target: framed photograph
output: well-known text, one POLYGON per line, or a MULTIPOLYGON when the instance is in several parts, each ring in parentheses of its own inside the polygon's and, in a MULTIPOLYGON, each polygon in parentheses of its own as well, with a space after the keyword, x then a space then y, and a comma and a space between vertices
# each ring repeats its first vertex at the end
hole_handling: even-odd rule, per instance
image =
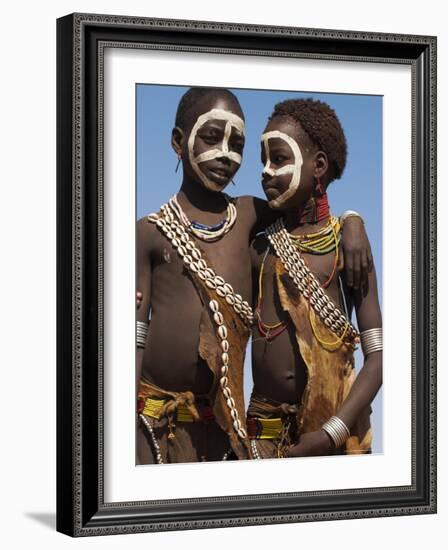
POLYGON ((57 85, 58 361, 57 530, 72 536, 80 536, 436 513, 436 37, 81 14, 72 14, 57 21, 57 85))

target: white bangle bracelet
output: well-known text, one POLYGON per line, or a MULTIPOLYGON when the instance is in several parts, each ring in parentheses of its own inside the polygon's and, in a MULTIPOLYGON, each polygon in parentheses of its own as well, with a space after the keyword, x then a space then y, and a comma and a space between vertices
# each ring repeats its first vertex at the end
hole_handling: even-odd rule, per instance
POLYGON ((136 343, 138 348, 144 348, 146 344, 146 340, 148 332, 148 323, 137 321, 136 326, 136 343))
POLYGON ((341 228, 342 229, 347 218, 352 217, 359 217, 364 224, 364 221, 361 215, 355 211, 350 210, 346 210, 339 218, 339 221, 341 228))
POLYGON ((321 429, 325 431, 330 437, 333 441, 336 448, 341 447, 347 440, 350 436, 350 432, 348 428, 342 420, 336 416, 332 416, 328 421, 324 423, 321 429))
POLYGON ((367 330, 360 333, 361 343, 362 350, 365 357, 374 352, 378 351, 382 351, 383 347, 383 333, 382 328, 374 328, 367 330))

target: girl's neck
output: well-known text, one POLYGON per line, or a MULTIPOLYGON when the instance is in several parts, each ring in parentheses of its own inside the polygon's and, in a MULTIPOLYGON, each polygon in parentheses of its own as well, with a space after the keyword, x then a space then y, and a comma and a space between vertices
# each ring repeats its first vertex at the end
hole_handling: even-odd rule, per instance
POLYGON ((209 212, 222 212, 227 207, 227 202, 222 192, 217 192, 208 190, 199 182, 192 179, 185 175, 182 184, 178 193, 178 197, 182 203, 191 205, 193 207, 199 210, 209 212))
POLYGON ((301 227, 305 227, 309 225, 318 225, 327 220, 330 215, 330 211, 327 193, 323 193, 322 195, 312 196, 303 206, 293 210, 288 210, 285 216, 285 220, 287 227, 291 230, 301 227))

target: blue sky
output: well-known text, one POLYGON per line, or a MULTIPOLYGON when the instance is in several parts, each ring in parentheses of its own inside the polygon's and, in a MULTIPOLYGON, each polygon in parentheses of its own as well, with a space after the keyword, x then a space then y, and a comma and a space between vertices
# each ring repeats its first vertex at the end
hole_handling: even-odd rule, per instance
MULTIPOLYGON (((326 102, 336 111, 345 133, 348 147, 347 165, 341 179, 332 183, 328 190, 331 211, 336 216, 347 210, 357 210, 363 217, 371 244, 377 272, 380 301, 382 296, 382 96, 302 92, 231 89, 238 98, 245 116, 246 128, 246 141, 242 165, 234 179, 236 186, 229 186, 225 191, 231 195, 252 195, 265 198, 261 186, 260 137, 275 104, 283 99, 310 97, 326 102)), ((140 84, 136 86, 137 192, 136 214, 138 219, 155 210, 179 189, 182 178, 182 169, 175 173, 177 158, 170 144, 175 115, 180 98, 187 91, 186 87, 140 84)), ((382 397, 380 392, 373 405, 374 451, 382 451, 382 397)), ((249 360, 246 358, 245 394, 250 393, 251 383, 249 360)), ((356 352, 356 368, 362 367, 362 353, 356 352)))

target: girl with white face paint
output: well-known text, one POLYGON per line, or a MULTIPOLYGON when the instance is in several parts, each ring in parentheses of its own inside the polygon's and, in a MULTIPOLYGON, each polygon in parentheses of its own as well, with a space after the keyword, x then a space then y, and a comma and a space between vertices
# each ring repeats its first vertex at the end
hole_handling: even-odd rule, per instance
MULTIPOLYGON (((317 149, 302 130, 299 134, 290 120, 283 119, 281 130, 269 123, 261 138, 262 156, 264 164, 262 175, 262 184, 267 197, 269 207, 274 210, 285 210, 298 206, 300 202, 306 202, 313 191, 314 179, 310 173, 311 167, 310 163, 311 159, 310 152, 317 153, 317 149)), ((319 161, 325 160, 320 154, 319 161)))
POLYGON ((353 454, 370 452, 372 437, 369 420, 369 406, 381 385, 382 359, 381 315, 377 294, 375 271, 368 275, 368 285, 361 290, 347 290, 346 271, 340 260, 341 222, 330 214, 326 190, 329 183, 341 176, 346 163, 346 143, 342 128, 334 112, 325 104, 310 100, 288 100, 277 105, 261 139, 263 168, 262 183, 270 207, 282 215, 253 242, 251 249, 253 271, 258 281, 257 302, 255 306, 255 321, 252 333, 252 369, 254 388, 247 415, 247 424, 253 454, 261 458, 313 456, 348 453, 353 454), (356 381, 353 366, 353 350, 359 340, 358 330, 350 323, 351 307, 355 305, 365 362, 356 381))
POLYGON ((183 179, 179 192, 161 208, 160 212, 138 221, 138 289, 143 290, 141 305, 137 312, 142 348, 138 350, 139 416, 137 450, 140 463, 222 460, 233 454, 240 458, 252 458, 245 428, 245 409, 243 397, 243 375, 244 353, 250 333, 252 288, 248 245, 250 233, 257 219, 252 197, 230 198, 222 192, 235 175, 241 163, 244 144, 244 118, 237 99, 227 90, 195 89, 189 91, 180 102, 171 144, 182 163, 183 179), (153 413, 155 397, 163 399, 168 414, 155 418, 153 413), (143 331, 151 310, 150 330, 143 331))
POLYGON ((190 133, 188 140, 188 157, 192 168, 207 189, 218 192, 223 189, 223 185, 228 175, 226 171, 222 168, 206 170, 204 164, 209 161, 219 159, 234 163, 239 167, 242 161, 242 147, 244 143, 245 131, 244 122, 241 117, 231 112, 221 109, 215 108, 199 116, 196 121, 190 133), (224 124, 222 140, 218 147, 210 149, 198 154, 195 151, 195 146, 198 135, 201 136, 201 132, 207 132, 207 124, 212 125, 218 123, 223 123, 217 127, 219 132, 224 124), (232 133, 235 134, 239 143, 236 150, 230 150, 229 143, 232 133))
MULTIPOLYGON (((275 198, 270 199, 268 195, 268 203, 271 208, 280 208, 294 195, 300 184, 301 170, 303 162, 302 152, 297 142, 287 134, 278 130, 272 130, 262 134, 262 145, 266 161, 262 174, 271 178, 286 175, 290 175, 290 180, 287 188, 283 191, 275 198), (271 141, 271 149, 280 146, 275 144, 275 140, 280 140, 284 142, 283 147, 287 149, 287 154, 292 154, 293 162, 287 164, 283 164, 280 168, 272 168, 271 153, 269 144, 271 141)), ((274 188, 269 188, 270 193, 274 188)))

